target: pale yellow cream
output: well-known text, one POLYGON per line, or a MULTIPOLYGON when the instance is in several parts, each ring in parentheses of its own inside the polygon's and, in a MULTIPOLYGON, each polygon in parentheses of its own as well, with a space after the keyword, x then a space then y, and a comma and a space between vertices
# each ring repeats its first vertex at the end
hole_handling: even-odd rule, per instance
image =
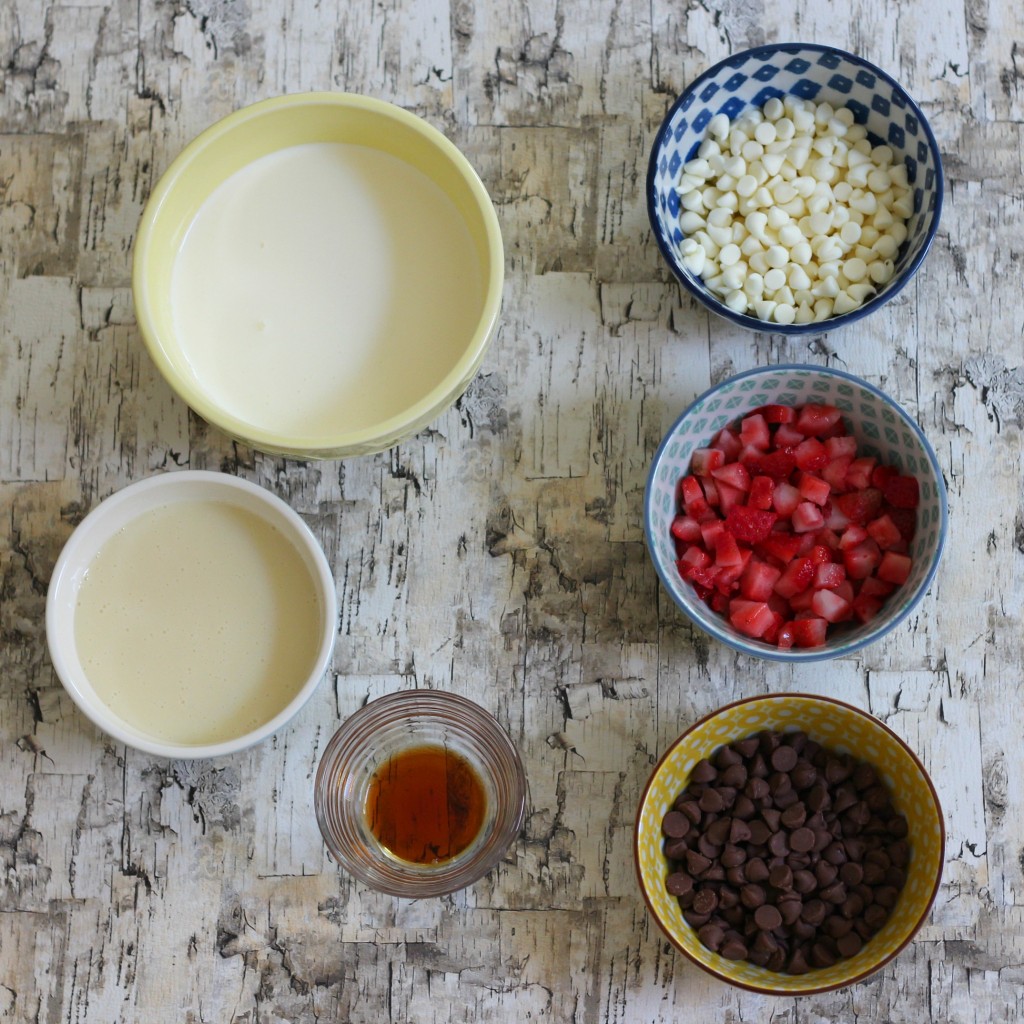
POLYGON ((75 619, 75 643, 87 677, 103 701, 132 726, 161 741, 185 744, 213 744, 244 734, 270 720, 294 698, 314 667, 321 634, 321 606, 311 573, 299 552, 276 528, 252 512, 223 501, 184 501, 149 510, 109 539, 91 563, 78 595, 75 619))
POLYGON ((287 435, 320 436, 378 424, 399 413, 443 380, 464 350, 482 311, 482 273, 473 240, 450 198, 423 173, 391 155, 368 147, 343 143, 311 143, 288 148, 259 159, 231 176, 205 201, 187 232, 173 270, 171 298, 176 332, 200 387, 240 420, 287 435))

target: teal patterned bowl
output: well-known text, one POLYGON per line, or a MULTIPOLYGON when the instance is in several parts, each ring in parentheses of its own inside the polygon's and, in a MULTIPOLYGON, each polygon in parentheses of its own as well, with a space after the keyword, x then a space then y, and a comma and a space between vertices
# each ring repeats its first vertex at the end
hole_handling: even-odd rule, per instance
POLYGON ((920 428, 897 403, 868 382, 844 372, 810 365, 789 365, 760 368, 729 378, 698 397, 673 424, 654 457, 644 497, 645 534, 650 555, 664 587, 681 610, 706 632, 738 651, 773 661, 810 662, 844 656, 876 641, 901 623, 925 595, 937 571, 947 532, 947 501, 942 475, 935 453, 920 428), (840 408, 850 433, 857 437, 860 454, 871 455, 919 481, 918 529, 909 549, 914 563, 908 580, 889 597, 878 614, 865 625, 831 627, 824 647, 781 649, 735 631, 726 618, 707 606, 677 570, 675 543, 669 529, 678 509, 679 482, 688 472, 693 450, 708 446, 719 430, 765 404, 803 405, 807 403, 830 404, 840 408))

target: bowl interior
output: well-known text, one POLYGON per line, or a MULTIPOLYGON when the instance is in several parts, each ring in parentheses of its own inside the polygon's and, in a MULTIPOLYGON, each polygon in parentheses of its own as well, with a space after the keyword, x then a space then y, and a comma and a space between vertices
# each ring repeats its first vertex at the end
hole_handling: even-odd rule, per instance
MULTIPOLYGON (((726 317, 747 326, 762 325, 756 318, 734 313, 682 264, 680 246, 686 237, 679 227, 680 205, 677 189, 683 164, 694 157, 712 117, 722 112, 732 120, 748 108, 760 108, 770 99, 791 95, 814 102, 850 107, 857 123, 865 126, 872 145, 887 145, 894 151, 894 162, 905 163, 915 199, 907 237, 896 256, 894 277, 858 309, 826 321, 830 325, 857 318, 896 293, 925 256, 937 226, 942 186, 938 148, 923 115, 905 91, 883 72, 855 56, 826 47, 803 44, 782 44, 736 53, 692 82, 670 111, 656 139, 651 155, 648 182, 649 213, 661 248, 674 273, 697 297, 726 317)), ((788 325, 771 324, 771 331, 790 333, 821 333, 824 324, 788 325)))
POLYGON ((678 605, 709 633, 738 649, 781 660, 815 660, 852 652, 897 624, 926 591, 936 570, 945 535, 946 501, 941 474, 933 451, 916 424, 882 392, 850 375, 808 367, 781 367, 757 370, 731 378, 698 398, 671 428, 653 462, 644 503, 648 546, 660 577, 678 605), (920 488, 917 532, 909 550, 914 563, 909 579, 888 599, 877 616, 866 624, 832 632, 824 648, 782 650, 744 636, 732 628, 724 617, 712 611, 678 573, 670 525, 678 509, 678 483, 688 472, 693 450, 708 446, 719 430, 766 404, 800 405, 805 403, 832 404, 840 409, 849 430, 857 439, 861 454, 873 456, 918 480, 920 488))
MULTIPOLYGON (((135 254, 133 288, 140 329, 156 363, 173 388, 204 418, 264 451, 328 457, 382 450, 432 419, 462 391, 480 365, 496 321, 504 271, 498 220, 485 190, 464 156, 439 132, 414 115, 385 102, 344 94, 311 94, 273 98, 235 112, 200 135, 175 160, 157 186, 144 213, 135 254), (344 144, 351 155, 339 170, 338 180, 359 188, 359 207, 375 234, 329 235, 355 273, 369 275, 371 284, 360 292, 369 311, 337 322, 337 344, 322 343, 309 370, 302 364, 306 348, 300 336, 284 361, 281 382, 305 389, 292 405, 263 404, 243 375, 226 366, 223 382, 217 376, 228 354, 200 363, 176 324, 173 286, 175 266, 191 226, 205 201, 223 184, 264 157, 316 143, 344 144), (465 274, 444 276, 448 251, 465 274), (426 234, 428 224, 452 236, 451 245, 426 234)), ((220 294, 230 294, 238 277, 219 259, 211 282, 220 294)), ((316 195, 298 188, 286 202, 314 211, 296 224, 316 223, 316 195)), ((336 305, 346 282, 341 276, 330 294, 336 305)), ((269 349, 264 359, 281 359, 269 349)))
POLYGON ((143 751, 169 757, 212 757, 238 750, 265 738, 291 718, 315 690, 327 666, 335 639, 336 599, 332 575, 322 550, 298 515, 276 497, 253 484, 218 473, 181 470, 141 480, 106 499, 79 524, 61 552, 52 577, 47 597, 46 620, 47 640, 55 670, 66 690, 85 715, 98 727, 119 740, 143 751), (120 531, 146 513, 180 502, 213 502, 229 504, 254 515, 272 526, 294 549, 309 576, 309 584, 316 592, 319 616, 314 632, 316 647, 308 652, 309 675, 296 680, 296 687, 283 690, 282 703, 273 716, 254 728, 239 726, 238 734, 203 743, 179 743, 151 734, 125 717, 95 690, 76 645, 76 618, 79 594, 98 552, 120 531))
POLYGON ((898 738, 869 715, 841 703, 815 697, 789 694, 748 700, 727 707, 698 723, 669 749, 651 777, 639 810, 636 840, 637 865, 648 905, 666 935, 690 958, 722 980, 763 991, 795 994, 845 985, 868 974, 897 953, 911 939, 931 906, 940 878, 944 852, 943 820, 936 795, 921 765, 898 738), (832 967, 794 976, 771 972, 749 963, 728 960, 702 946, 693 928, 684 919, 677 900, 665 890, 669 864, 663 853, 662 818, 685 787, 694 764, 722 745, 764 729, 802 729, 823 745, 870 762, 888 783, 896 808, 908 817, 911 854, 906 884, 886 924, 855 957, 840 961, 832 967))

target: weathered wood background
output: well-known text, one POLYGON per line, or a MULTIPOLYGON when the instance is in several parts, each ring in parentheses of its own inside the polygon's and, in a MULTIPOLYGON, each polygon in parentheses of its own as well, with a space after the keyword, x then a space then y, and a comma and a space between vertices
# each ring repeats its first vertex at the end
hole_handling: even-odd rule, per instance
POLYGON ((450 0, 0 0, 0 1018, 30 1022, 427 1022, 908 1021, 990 1022, 1024 1020, 1024 640, 1022 626, 1024 543, 1020 454, 1024 399, 1024 22, 1020 0, 799 0, 787 5, 740 0, 450 0), (413 440, 377 457, 302 465, 236 447, 174 399, 144 352, 133 320, 128 271, 138 217, 154 182, 185 142, 217 118, 258 98, 315 88, 379 95, 444 129, 477 167, 495 202, 506 241, 508 274, 500 332, 479 376, 459 404, 413 440), (922 754, 946 805, 949 852, 940 897, 917 941, 872 980, 843 992, 801 1000, 757 998, 713 982, 674 953, 647 916, 634 882, 630 836, 638 794, 660 750, 694 718, 732 697, 794 688, 834 695, 872 710, 922 754), (838 365, 881 385, 916 416, 936 447, 949 489, 951 533, 942 569, 918 613, 883 643, 825 667, 790 669, 738 657, 693 630, 660 592, 641 539, 641 499, 647 466, 664 428, 697 392, 731 372, 782 360, 838 365), (642 189, 653 132, 679 88, 712 61, 758 42, 794 39, 838 43, 898 76, 926 110, 943 151, 948 188, 942 228, 920 275, 885 311, 842 331, 796 342, 744 333, 709 317, 671 282, 649 234, 642 189), (111 743, 79 714, 57 682, 44 647, 44 589, 62 543, 89 508, 130 481, 173 467, 215 468, 254 480, 290 501, 320 537, 335 569, 342 611, 334 668, 305 712, 273 741, 237 757, 209 763, 166 763, 111 743), (473 697, 500 718, 525 754, 532 794, 527 827, 503 864, 486 880, 450 899, 406 903, 354 885, 326 856, 311 811, 311 778, 328 735, 367 698, 411 686, 446 687, 473 697))

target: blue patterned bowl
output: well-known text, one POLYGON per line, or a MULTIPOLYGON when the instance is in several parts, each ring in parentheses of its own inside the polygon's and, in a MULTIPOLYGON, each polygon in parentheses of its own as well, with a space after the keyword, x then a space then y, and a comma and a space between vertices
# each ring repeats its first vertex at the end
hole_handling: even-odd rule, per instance
POLYGON ((947 531, 947 503, 942 474, 933 449, 919 427, 897 403, 871 384, 845 372, 808 365, 791 365, 756 369, 730 378, 698 397, 672 425, 654 457, 644 497, 644 521, 647 546, 661 581, 677 606, 702 629, 736 650, 770 660, 790 662, 811 662, 847 655, 881 638, 905 619, 926 593, 937 570, 947 531), (669 529, 678 509, 679 480, 687 475, 693 450, 708 446, 719 430, 766 404, 799 405, 810 403, 836 405, 841 411, 850 433, 857 437, 860 455, 871 455, 918 480, 920 489, 917 531, 909 552, 914 562, 909 579, 888 598, 879 613, 865 625, 831 626, 825 647, 784 650, 741 634, 699 598, 691 583, 678 574, 675 543, 669 529))
POLYGON ((828 46, 798 43, 767 45, 730 56, 695 79, 670 108, 656 136, 649 161, 647 191, 649 219, 659 246, 673 273, 692 294, 714 312, 739 325, 752 330, 795 335, 824 333, 862 318, 894 297, 911 279, 926 256, 939 224, 943 195, 941 160, 936 140, 922 112, 902 87, 884 72, 857 56, 828 46), (748 108, 761 108, 770 99, 788 96, 850 108, 856 123, 865 126, 872 145, 887 145, 894 151, 894 163, 903 162, 913 194, 913 213, 909 220, 907 238, 895 256, 895 275, 870 298, 852 311, 815 323, 783 325, 733 311, 682 263, 680 248, 685 238, 679 224, 681 210, 678 189, 683 164, 694 158, 713 116, 723 112, 731 121, 748 108))

